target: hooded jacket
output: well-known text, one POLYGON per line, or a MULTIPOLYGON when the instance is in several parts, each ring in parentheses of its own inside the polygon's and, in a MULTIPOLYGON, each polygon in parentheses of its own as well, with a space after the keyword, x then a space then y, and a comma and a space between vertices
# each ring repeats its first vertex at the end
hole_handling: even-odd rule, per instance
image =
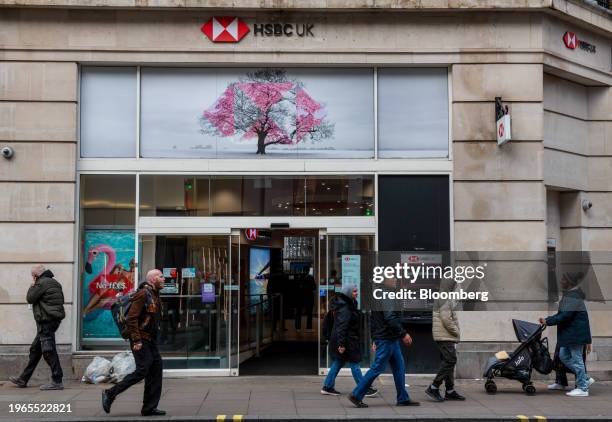
POLYGON ((569 290, 564 293, 559 304, 559 310, 557 314, 546 318, 546 324, 549 326, 557 325, 557 344, 561 347, 580 345, 591 344, 592 342, 588 313, 584 302, 585 296, 584 292, 579 288, 575 288, 569 290))
POLYGON ((53 278, 54 274, 50 270, 46 270, 38 277, 34 284, 28 290, 26 298, 27 302, 31 304, 35 321, 39 323, 45 322, 60 321, 65 318, 64 303, 64 298, 61 284, 53 278))
POLYGON ((139 285, 138 291, 131 298, 132 303, 126 319, 131 341, 137 343, 144 340, 155 342, 158 334, 162 308, 158 290, 146 281, 139 285))
POLYGON ((361 346, 359 329, 360 327, 360 313, 357 307, 356 301, 342 293, 338 293, 335 299, 330 306, 330 310, 334 313, 334 323, 330 337, 329 349, 330 357, 334 359, 339 359, 352 362, 361 362, 361 346), (343 354, 339 354, 338 349, 341 345, 346 349, 343 354))
POLYGON ((450 300, 438 300, 435 301, 434 308, 432 315, 432 332, 434 341, 448 341, 456 343, 460 341, 460 332, 459 323, 457 317, 450 300))

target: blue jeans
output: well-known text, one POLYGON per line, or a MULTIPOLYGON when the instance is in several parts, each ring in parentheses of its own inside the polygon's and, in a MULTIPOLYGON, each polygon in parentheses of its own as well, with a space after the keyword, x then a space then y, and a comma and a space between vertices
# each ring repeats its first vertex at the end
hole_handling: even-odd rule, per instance
POLYGON ((335 384, 335 380, 340 370, 344 365, 348 363, 350 367, 352 375, 354 379, 356 384, 360 383, 363 377, 359 364, 360 363, 354 362, 349 362, 339 359, 335 359, 332 364, 326 377, 324 381, 324 387, 330 388, 334 388, 335 384))
POLYGON ((572 371, 575 375, 577 388, 578 388, 584 391, 588 391, 588 379, 583 359, 583 345, 571 345, 573 346, 560 347, 559 352, 559 357, 566 367, 572 371))
POLYGON ((355 388, 352 393, 355 398, 361 401, 376 378, 383 373, 388 362, 390 364, 393 376, 397 394, 397 402, 408 401, 409 397, 405 387, 405 365, 400 346, 400 339, 395 340, 375 340, 376 350, 374 361, 368 371, 363 378, 355 388))

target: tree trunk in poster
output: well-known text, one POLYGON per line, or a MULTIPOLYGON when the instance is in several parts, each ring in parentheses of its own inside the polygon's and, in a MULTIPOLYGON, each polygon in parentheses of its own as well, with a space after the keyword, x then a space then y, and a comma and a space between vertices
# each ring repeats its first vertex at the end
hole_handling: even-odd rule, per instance
POLYGON ((267 134, 266 132, 261 132, 259 133, 258 134, 257 153, 258 154, 265 154, 265 147, 266 149, 265 141, 267 134))

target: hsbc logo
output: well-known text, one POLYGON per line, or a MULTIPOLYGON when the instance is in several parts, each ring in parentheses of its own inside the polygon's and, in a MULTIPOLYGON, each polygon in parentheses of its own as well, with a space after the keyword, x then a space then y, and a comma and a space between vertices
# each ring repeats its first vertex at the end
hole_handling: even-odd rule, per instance
MULTIPOLYGON (((223 16, 213 17, 200 28, 209 40, 215 43, 237 43, 249 33, 251 29, 243 20, 237 17, 223 16)), ((254 23, 252 30, 255 37, 314 37, 314 24, 306 23, 299 24, 295 23, 254 23)))
POLYGON ((201 27, 201 31, 213 42, 218 43, 238 43, 250 30, 247 24, 237 17, 213 17, 201 27))
POLYGON ((578 42, 576 35, 572 32, 568 31, 564 33, 563 39, 564 43, 567 48, 572 50, 576 48, 577 46, 577 40, 578 42))
POLYGON ((566 47, 571 50, 575 50, 578 46, 582 50, 591 53, 596 53, 596 46, 585 41, 579 40, 575 33, 567 30, 563 36, 563 41, 566 47))

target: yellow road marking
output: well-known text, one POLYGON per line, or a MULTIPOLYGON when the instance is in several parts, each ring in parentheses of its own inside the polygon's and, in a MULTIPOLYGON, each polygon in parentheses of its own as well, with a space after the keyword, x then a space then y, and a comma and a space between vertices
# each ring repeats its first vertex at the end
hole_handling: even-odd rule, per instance
POLYGON ((547 418, 543 416, 540 416, 534 415, 534 417, 536 421, 545 422, 547 421, 547 418))
POLYGON ((224 422, 226 417, 226 415, 224 414, 219 414, 218 416, 217 414, 216 421, 219 422, 224 422))
POLYGON ((239 422, 242 421, 243 417, 243 415, 234 415, 233 417, 233 421, 235 422, 239 422))
POLYGON ((527 416, 523 415, 517 415, 517 419, 520 421, 522 421, 529 422, 529 418, 527 416))

